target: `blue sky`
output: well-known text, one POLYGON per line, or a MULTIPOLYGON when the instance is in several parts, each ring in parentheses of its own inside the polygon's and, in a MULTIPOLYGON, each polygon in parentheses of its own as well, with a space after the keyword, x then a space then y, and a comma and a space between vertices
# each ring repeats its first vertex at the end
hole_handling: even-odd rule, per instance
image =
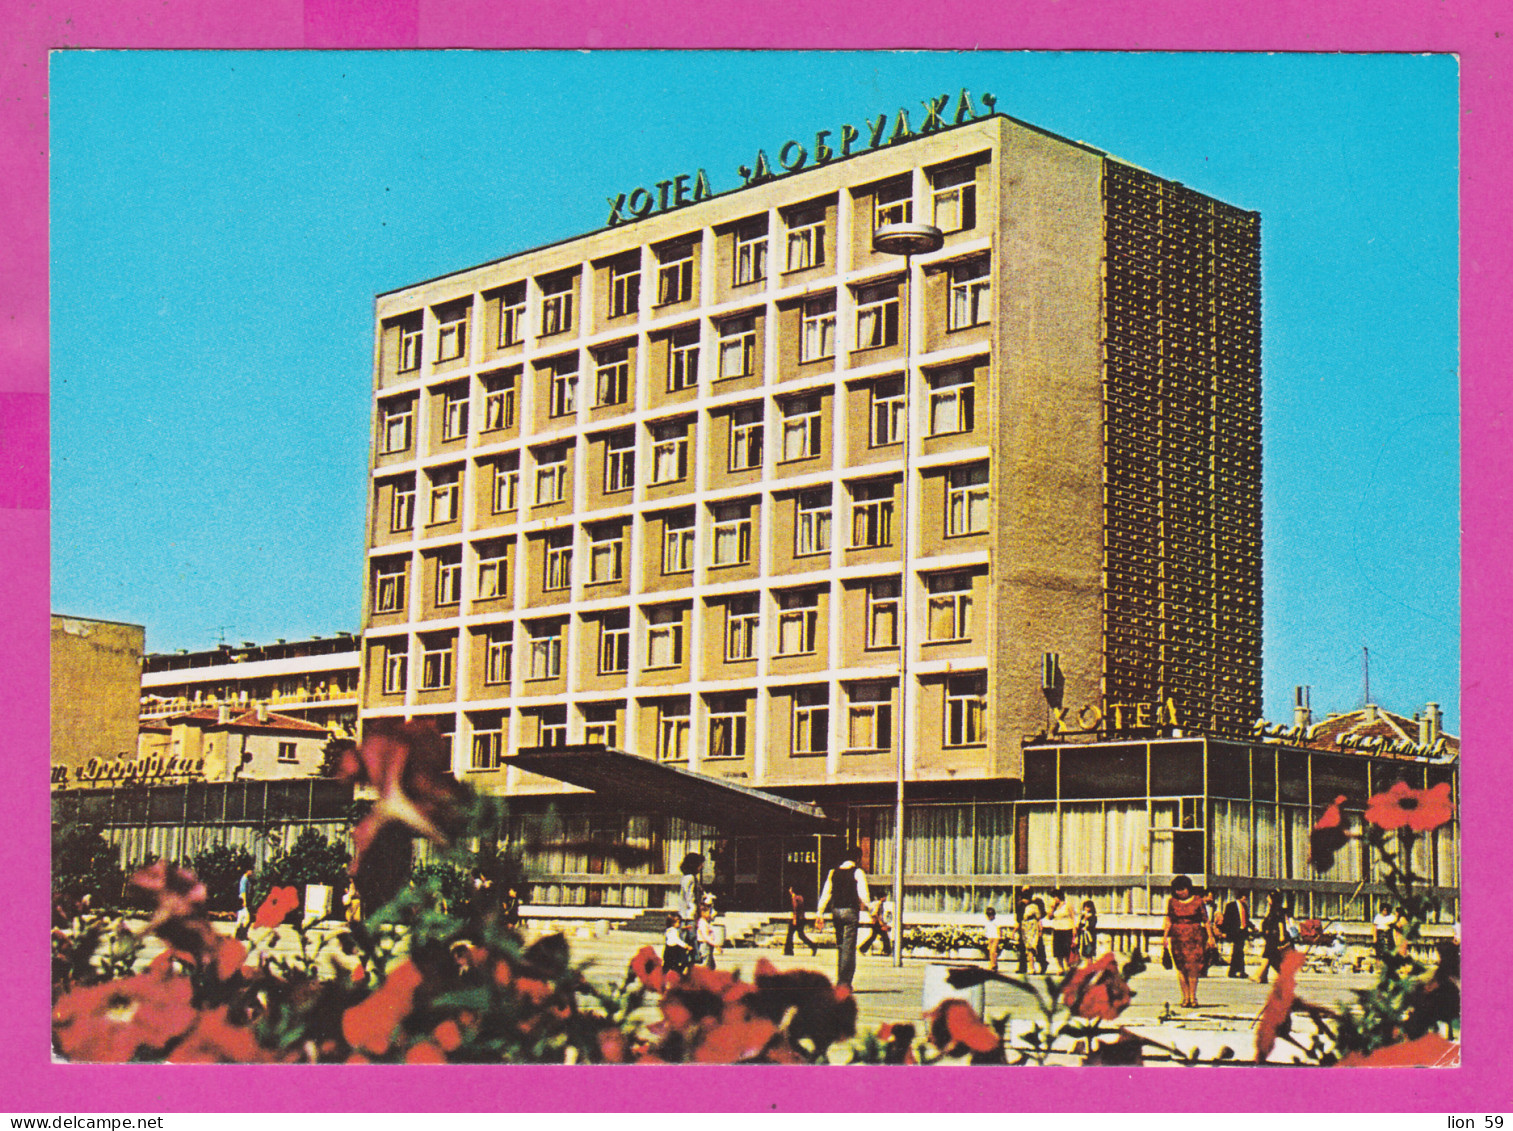
POLYGON ((304 636, 359 628, 374 294, 602 226, 609 196, 703 167, 717 192, 734 188, 757 151, 863 119, 963 87, 996 95, 997 109, 1263 215, 1265 495, 1265 703, 1269 718, 1288 718, 1292 685, 1311 684, 1316 713, 1359 704, 1362 645, 1370 646, 1373 699, 1408 714, 1434 698, 1459 727, 1459 455, 1456 63, 1448 56, 1217 55, 1002 53, 69 52, 51 57, 53 609, 145 624, 151 651, 304 636))

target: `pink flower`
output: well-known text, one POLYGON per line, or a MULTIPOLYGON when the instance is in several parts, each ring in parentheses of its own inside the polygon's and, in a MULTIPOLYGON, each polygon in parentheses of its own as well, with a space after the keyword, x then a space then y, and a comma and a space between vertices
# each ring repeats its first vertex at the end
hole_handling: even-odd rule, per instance
POLYGON ((1403 782, 1397 782, 1386 792, 1371 797, 1365 816, 1366 820, 1386 830, 1398 829, 1405 825, 1415 832, 1425 832, 1445 824, 1454 818, 1454 805, 1450 798, 1450 784, 1443 782, 1424 790, 1413 789, 1403 782))
POLYGON ((60 998, 53 1010, 53 1032, 64 1055, 75 1061, 117 1063, 159 1054, 195 1024, 198 1014, 191 1004, 192 988, 189 978, 175 974, 167 963, 143 974, 98 985, 76 989, 60 998))

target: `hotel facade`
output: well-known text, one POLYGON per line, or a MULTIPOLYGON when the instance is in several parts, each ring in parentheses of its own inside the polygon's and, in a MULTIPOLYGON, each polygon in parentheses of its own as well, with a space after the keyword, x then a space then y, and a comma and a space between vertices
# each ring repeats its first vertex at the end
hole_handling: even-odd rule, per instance
MULTIPOLYGON (((684 849, 705 848, 728 906, 779 907, 787 883, 810 889, 831 845, 856 838, 875 878, 891 874, 895 764, 907 730, 906 905, 949 912, 1005 899, 1013 886, 1061 881, 1112 911, 1142 911, 1174 868, 1209 875, 1215 846, 1177 835, 1210 828, 1207 760, 1245 751, 1261 708, 1260 217, 999 114, 974 116, 966 94, 954 125, 850 132, 844 147, 785 145, 780 176, 760 159, 745 188, 712 196, 703 172, 621 197, 603 230, 378 296, 360 716, 430 718, 452 738, 457 775, 511 799, 511 837, 530 845, 552 830, 646 847, 651 866, 567 850, 530 856, 539 901, 660 906, 684 849), (543 773, 541 748, 576 751, 580 767, 602 748, 603 759, 635 758, 823 809, 830 837, 753 820, 736 830, 679 809, 677 775, 636 777, 587 793, 543 773), (1068 793, 1055 749, 1121 750, 1120 793, 1068 793), (876 229, 909 220, 942 230, 940 250, 906 259, 873 250, 876 229)), ((1253 822, 1243 875, 1261 876, 1253 822)))

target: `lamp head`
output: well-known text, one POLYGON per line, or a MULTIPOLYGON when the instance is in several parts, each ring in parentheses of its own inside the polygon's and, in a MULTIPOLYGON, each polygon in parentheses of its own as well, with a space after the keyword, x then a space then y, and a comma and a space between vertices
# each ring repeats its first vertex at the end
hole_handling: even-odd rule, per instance
POLYGON ((943 245, 944 237, 943 232, 933 225, 910 222, 884 224, 874 232, 872 244, 874 250, 888 254, 911 256, 936 251, 943 245))

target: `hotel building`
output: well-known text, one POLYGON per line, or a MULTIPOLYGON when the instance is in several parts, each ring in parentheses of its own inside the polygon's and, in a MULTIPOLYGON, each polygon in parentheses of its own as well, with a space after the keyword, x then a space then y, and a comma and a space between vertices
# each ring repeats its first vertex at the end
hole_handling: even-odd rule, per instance
POLYGON ((1147 752, 1248 738, 1261 709, 1260 218, 999 114, 959 124, 896 139, 656 213, 588 234, 378 296, 361 718, 428 717, 453 738, 457 774, 511 799, 512 834, 528 840, 546 821, 647 846, 664 862, 647 870, 572 852, 536 861, 542 900, 656 906, 684 847, 707 845, 730 905, 778 906, 783 885, 816 872, 815 836, 725 830, 659 806, 655 778, 589 794, 508 762, 519 750, 596 746, 818 807, 862 845, 874 876, 891 871, 895 756, 908 728, 908 905, 956 911, 1017 884, 1073 877, 1111 910, 1142 910, 1149 884, 1172 870, 1170 829, 1203 827, 1204 787, 1164 797, 1159 764, 1124 798, 1072 814, 1057 779, 1043 801, 1026 794, 1026 749, 1073 741, 1143 743, 1147 752), (945 234, 941 249, 907 260, 872 249, 875 229, 898 220, 931 223, 945 234))

